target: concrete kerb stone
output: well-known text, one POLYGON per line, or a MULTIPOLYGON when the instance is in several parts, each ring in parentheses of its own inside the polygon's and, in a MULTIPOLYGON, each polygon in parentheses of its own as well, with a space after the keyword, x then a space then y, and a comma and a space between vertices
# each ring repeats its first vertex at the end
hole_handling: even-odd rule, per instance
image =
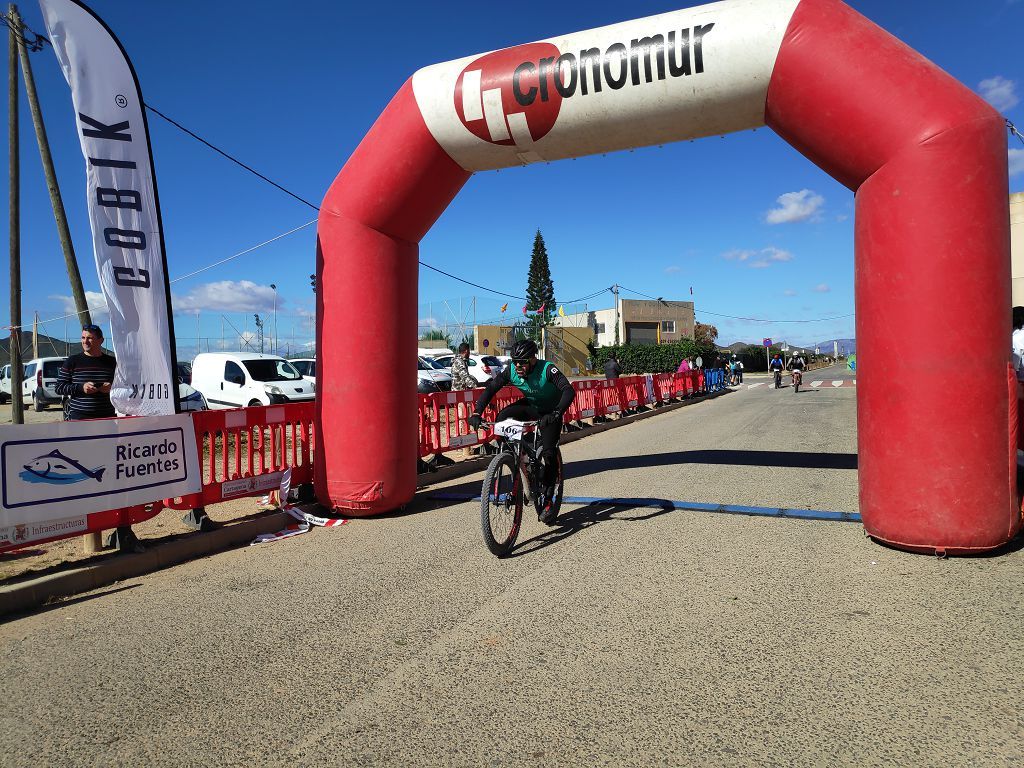
POLYGON ((27 612, 51 601, 75 595, 221 551, 250 541, 260 534, 281 530, 294 519, 285 512, 278 511, 254 519, 228 525, 206 532, 196 532, 171 541, 150 546, 142 553, 108 557, 100 562, 0 587, 0 617, 27 612))
MULTIPOLYGON (((278 511, 255 519, 228 525, 206 532, 196 532, 168 542, 148 546, 146 552, 109 557, 100 562, 0 587, 0 617, 28 612, 49 602, 103 587, 227 549, 252 540, 260 534, 281 530, 294 519, 286 513, 278 511)), ((732 391, 725 390, 674 403, 669 403, 642 413, 628 415, 623 418, 589 426, 582 430, 562 434, 561 445, 595 434, 628 425, 636 421, 719 397, 732 391)), ((418 488, 425 488, 437 483, 482 471, 490 461, 490 455, 454 464, 419 478, 418 488)))

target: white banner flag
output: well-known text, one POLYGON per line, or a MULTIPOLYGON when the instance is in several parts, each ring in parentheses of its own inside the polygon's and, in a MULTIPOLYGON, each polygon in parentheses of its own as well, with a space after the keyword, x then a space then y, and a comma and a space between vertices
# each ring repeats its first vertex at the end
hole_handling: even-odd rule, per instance
POLYGON ((135 72, 118 40, 94 13, 76 0, 39 0, 49 37, 71 91, 81 145, 86 160, 88 200, 97 270, 110 315, 110 335, 118 365, 110 396, 118 412, 130 415, 174 414, 177 394, 177 378, 173 358, 169 291, 157 196, 143 102, 135 72))

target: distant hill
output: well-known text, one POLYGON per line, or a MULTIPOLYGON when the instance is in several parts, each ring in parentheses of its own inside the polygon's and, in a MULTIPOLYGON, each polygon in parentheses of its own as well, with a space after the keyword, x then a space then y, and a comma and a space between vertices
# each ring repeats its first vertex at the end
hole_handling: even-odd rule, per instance
POLYGON ((838 343, 839 354, 847 356, 856 352, 856 338, 847 338, 845 339, 832 339, 825 341, 818 342, 815 346, 819 347, 822 354, 832 354, 834 343, 838 343))
MULTIPOLYGON (((65 357, 82 351, 81 344, 77 341, 73 343, 68 343, 40 333, 37 338, 38 353, 40 357, 65 357)), ((32 331, 23 331, 20 335, 20 340, 23 362, 27 363, 33 356, 32 331)), ((10 360, 10 337, 0 340, 0 365, 6 365, 10 360)), ((104 345, 103 351, 109 354, 113 354, 108 345, 104 345)))
MULTIPOLYGON (((856 339, 851 337, 846 339, 832 339, 814 344, 799 344, 791 341, 790 347, 812 351, 816 348, 820 349, 821 354, 830 356, 833 352, 833 343, 837 341, 840 355, 848 355, 856 352, 856 339)), ((737 341, 727 346, 715 345, 722 351, 728 350, 732 353, 737 353, 747 346, 760 346, 760 342, 747 342, 737 341)))

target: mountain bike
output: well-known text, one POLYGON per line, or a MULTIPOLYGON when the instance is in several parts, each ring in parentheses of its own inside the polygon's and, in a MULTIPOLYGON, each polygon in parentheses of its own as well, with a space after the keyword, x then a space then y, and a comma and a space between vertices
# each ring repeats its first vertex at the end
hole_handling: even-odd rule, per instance
POLYGON ((774 373, 774 385, 776 389, 781 388, 781 370, 775 368, 774 373))
POLYGON ((501 448, 488 467, 481 488, 481 521, 484 540, 489 550, 498 557, 504 557, 512 551, 521 527, 523 508, 526 503, 532 503, 540 519, 553 526, 559 512, 563 493, 563 467, 560 449, 556 447, 557 481, 550 490, 543 485, 544 461, 541 455, 542 447, 537 422, 523 422, 515 420, 505 420, 494 424, 484 422, 481 426, 493 426, 501 448))
POLYGON ((802 371, 795 368, 792 372, 792 376, 794 391, 798 393, 800 386, 802 382, 802 371))

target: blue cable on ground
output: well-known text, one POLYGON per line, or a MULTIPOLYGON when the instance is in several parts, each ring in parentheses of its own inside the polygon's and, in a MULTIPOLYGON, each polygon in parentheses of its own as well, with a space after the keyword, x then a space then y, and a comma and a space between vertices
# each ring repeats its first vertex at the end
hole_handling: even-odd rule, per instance
MULTIPOLYGON (((777 508, 736 505, 713 504, 652 498, 602 497, 564 497, 561 504, 574 504, 585 505, 602 503, 614 506, 633 507, 649 507, 717 513, 808 520, 817 520, 861 523, 861 517, 859 513, 819 510, 777 508)), ((480 495, 448 493, 435 493, 426 498, 433 500, 460 501, 480 501, 480 495)))

